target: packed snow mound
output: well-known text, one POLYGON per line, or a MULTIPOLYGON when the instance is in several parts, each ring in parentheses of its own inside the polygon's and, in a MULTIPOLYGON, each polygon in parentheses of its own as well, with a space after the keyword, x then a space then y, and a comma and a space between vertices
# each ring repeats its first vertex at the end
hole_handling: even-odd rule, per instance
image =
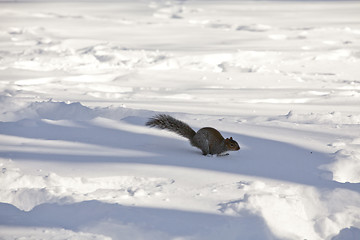
POLYGON ((55 102, 50 101, 46 102, 33 103, 27 109, 30 113, 35 113, 32 118, 30 114, 30 118, 57 120, 71 119, 76 120, 87 120, 93 118, 91 109, 82 105, 79 103, 71 103, 67 104, 63 102, 55 102))
POLYGON ((141 113, 150 114, 150 111, 143 111, 135 110, 123 107, 119 107, 91 108, 85 106, 78 102, 58 102, 51 100, 48 101, 36 102, 31 103, 26 106, 20 108, 13 111, 4 111, 0 113, 0 121, 6 122, 10 122, 22 120, 26 119, 33 120, 39 120, 43 119, 52 120, 62 120, 83 121, 90 120, 95 118, 100 117, 119 120, 129 116, 135 116, 143 114, 141 113))
POLYGON ((2 112, 1 121, 16 121, 24 119, 38 119, 61 120, 70 120, 68 119, 77 120, 87 120, 91 119, 95 117, 94 112, 90 108, 86 107, 79 103, 75 103, 55 102, 51 100, 46 102, 35 102, 30 104, 24 108, 14 112, 2 112))
POLYGON ((314 188, 306 186, 298 186, 294 188, 289 185, 278 186, 263 182, 238 182, 238 191, 243 193, 243 197, 232 201, 219 204, 220 211, 229 214, 241 216, 247 212, 255 213, 260 215, 264 218, 267 225, 272 229, 274 234, 281 239, 301 239, 305 235, 311 239, 327 239, 337 233, 337 229, 341 229, 349 225, 356 224, 356 217, 351 211, 358 211, 358 207, 360 202, 356 201, 348 205, 349 208, 334 208, 326 204, 326 202, 348 201, 348 197, 353 197, 358 199, 358 194, 351 191, 339 189, 332 192, 325 191, 319 192, 314 188), (352 216, 354 222, 344 222, 345 216, 352 216), (292 219, 291 224, 289 224, 289 219, 292 219))
POLYGON ((330 171, 333 173, 333 180, 344 183, 348 182, 353 183, 360 183, 360 139, 356 138, 349 142, 340 141, 330 144, 330 146, 338 150, 334 153, 335 161, 332 163, 327 165, 321 166, 322 169, 330 171))
MULTIPOLYGON (((131 198, 146 198, 161 197, 163 191, 166 186, 175 182, 171 179, 157 178, 148 178, 129 176, 115 176, 91 178, 81 177, 63 177, 53 173, 34 175, 28 175, 23 173, 20 169, 3 167, 0 176, 1 181, 0 188, 0 201, 4 203, 9 203, 24 211, 30 211, 35 207, 44 203, 57 203, 66 204, 91 200, 96 199, 100 201, 112 203, 123 203, 132 202, 131 198)), ((4 160, 0 164, 4 166, 4 160)))

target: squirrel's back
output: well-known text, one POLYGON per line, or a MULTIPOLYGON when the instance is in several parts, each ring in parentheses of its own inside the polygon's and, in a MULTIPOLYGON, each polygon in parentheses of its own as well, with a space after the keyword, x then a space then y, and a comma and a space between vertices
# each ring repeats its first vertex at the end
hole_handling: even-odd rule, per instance
POLYGON ((203 128, 196 132, 187 124, 168 115, 161 114, 151 118, 150 118, 146 125, 152 127, 157 127, 161 129, 166 129, 170 131, 174 132, 188 139, 192 145, 202 150, 203 155, 212 154, 220 154, 224 153, 228 151, 236 151, 240 149, 238 143, 231 138, 224 139, 220 132, 213 128, 207 127, 203 128))

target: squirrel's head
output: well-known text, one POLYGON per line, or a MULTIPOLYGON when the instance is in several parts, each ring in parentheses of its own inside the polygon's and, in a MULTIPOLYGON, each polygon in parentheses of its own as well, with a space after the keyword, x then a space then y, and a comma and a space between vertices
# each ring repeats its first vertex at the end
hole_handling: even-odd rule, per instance
POLYGON ((226 138, 225 140, 225 144, 229 152, 230 151, 236 151, 240 150, 240 147, 236 141, 232 139, 234 138, 231 137, 230 138, 226 138))

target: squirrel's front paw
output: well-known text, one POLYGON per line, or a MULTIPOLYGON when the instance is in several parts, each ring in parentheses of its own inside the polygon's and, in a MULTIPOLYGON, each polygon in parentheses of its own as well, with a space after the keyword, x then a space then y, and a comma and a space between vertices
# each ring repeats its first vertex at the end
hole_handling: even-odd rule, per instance
POLYGON ((203 156, 210 157, 214 157, 214 155, 210 154, 203 154, 203 156))

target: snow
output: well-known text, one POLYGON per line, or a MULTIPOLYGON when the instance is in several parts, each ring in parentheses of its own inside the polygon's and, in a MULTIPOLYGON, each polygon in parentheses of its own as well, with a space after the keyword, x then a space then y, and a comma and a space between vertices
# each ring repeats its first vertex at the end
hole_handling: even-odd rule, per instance
POLYGON ((145 1, 89 1, 81 2, 39 1, 0 1, 0 239, 171 239, 176 240, 227 239, 360 240, 360 41, 360 3, 355 1, 145 1), (226 137, 232 137, 241 145, 241 150, 222 157, 205 157, 180 136, 144 126, 148 118, 160 113, 166 113, 187 123, 196 130, 207 126, 216 128, 226 137))

